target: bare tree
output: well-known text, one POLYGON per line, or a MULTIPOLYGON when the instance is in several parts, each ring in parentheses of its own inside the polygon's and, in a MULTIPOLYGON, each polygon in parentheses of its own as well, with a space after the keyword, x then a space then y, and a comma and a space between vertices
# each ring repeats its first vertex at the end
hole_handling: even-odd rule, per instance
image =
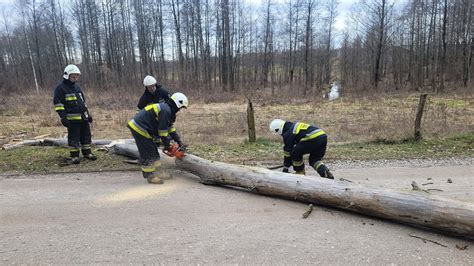
MULTIPOLYGON (((367 88, 416 90, 420 88, 446 91, 463 86, 471 89, 473 50, 473 0, 409 0, 405 1, 383 0, 361 0, 355 5, 351 21, 340 43, 334 42, 337 31, 334 27, 338 8, 338 0, 319 1, 311 0, 263 1, 258 5, 242 0, 75 0, 71 1, 53 0, 16 0, 18 8, 7 14, 3 8, 3 22, 0 33, 0 87, 8 86, 19 77, 33 73, 37 74, 38 90, 48 88, 57 82, 57 73, 68 63, 78 63, 88 78, 82 82, 97 87, 121 87, 136 86, 145 74, 157 75, 161 80, 180 83, 185 91, 189 87, 209 91, 222 89, 234 93, 243 87, 248 95, 256 88, 263 86, 293 89, 298 84, 305 95, 328 85, 334 77, 340 77, 345 90, 361 91, 367 88), (16 16, 21 19, 9 19, 16 16)), ((20 80, 22 86, 34 86, 33 80, 20 80)))
POLYGON ((324 84, 329 84, 331 77, 331 57, 333 37, 333 30, 337 15, 337 8, 339 4, 339 0, 329 0, 325 5, 326 13, 325 22, 327 31, 326 32, 326 49, 324 57, 324 65, 325 63, 324 72, 325 70, 324 77, 324 84))

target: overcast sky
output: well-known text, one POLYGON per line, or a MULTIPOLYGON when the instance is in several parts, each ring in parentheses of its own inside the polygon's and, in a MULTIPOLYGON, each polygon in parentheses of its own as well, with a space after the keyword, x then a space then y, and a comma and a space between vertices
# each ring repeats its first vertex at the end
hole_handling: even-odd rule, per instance
MULTIPOLYGON (((357 1, 355 0, 339 0, 340 3, 338 9, 338 17, 336 23, 336 28, 339 29, 343 29, 345 25, 345 18, 346 18, 351 5, 357 1)), ((9 4, 14 2, 14 0, 0 0, 0 7, 3 5, 9 4)), ((262 2, 262 0, 246 0, 258 4, 262 2)), ((324 0, 321 1, 324 2, 324 0)))
MULTIPOLYGON (((340 3, 338 7, 338 16, 336 20, 336 26, 335 24, 336 29, 341 30, 343 30, 346 26, 348 14, 350 9, 351 5, 357 1, 358 0, 339 0, 340 3)), ((0 8, 4 7, 5 6, 14 2, 16 0, 0 0, 0 8)), ((248 2, 252 2, 256 4, 260 4, 263 0, 247 0, 248 2)), ((275 0, 278 2, 283 2, 283 0, 275 0)), ((321 2, 325 2, 325 0, 321 0, 321 2)))

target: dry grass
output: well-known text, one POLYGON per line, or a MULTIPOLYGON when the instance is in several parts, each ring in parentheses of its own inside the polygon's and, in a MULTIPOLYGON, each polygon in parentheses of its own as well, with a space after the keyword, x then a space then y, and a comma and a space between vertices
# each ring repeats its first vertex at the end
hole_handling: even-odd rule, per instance
MULTIPOLYGON (((281 97, 269 97, 269 92, 260 90, 253 96, 257 133, 259 138, 279 140, 268 132, 268 124, 274 117, 290 120, 302 120, 317 124, 327 132, 332 143, 370 141, 379 139, 396 140, 412 137, 414 120, 418 99, 418 95, 384 95, 384 98, 376 97, 341 98, 333 102, 329 102, 313 95, 308 99, 292 100, 292 104, 285 103, 289 96, 281 97)), ((246 104, 243 95, 234 97, 233 101, 222 103, 210 103, 217 99, 197 93, 190 93, 190 108, 179 113, 176 125, 184 140, 190 144, 229 144, 242 143, 246 138, 246 104)), ((63 137, 67 132, 60 124, 57 115, 52 108, 52 92, 39 95, 10 95, 3 101, 0 109, 1 137, 9 139, 20 137, 25 138, 48 134, 52 137, 63 137), (23 132, 27 136, 21 136, 23 132)), ((142 91, 137 88, 126 92, 110 91, 85 91, 90 109, 95 121, 93 125, 93 137, 113 139, 118 138, 129 138, 130 134, 125 124, 136 112, 136 104, 142 91)), ((429 96, 422 124, 423 136, 434 137, 474 132, 474 117, 473 94, 445 96, 429 96)))

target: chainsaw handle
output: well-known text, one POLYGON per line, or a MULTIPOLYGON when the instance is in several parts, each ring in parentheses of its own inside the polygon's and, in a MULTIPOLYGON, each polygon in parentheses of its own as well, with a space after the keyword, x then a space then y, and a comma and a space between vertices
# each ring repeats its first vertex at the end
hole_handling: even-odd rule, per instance
POLYGON ((174 157, 174 154, 167 150, 163 149, 163 153, 170 157, 174 157))

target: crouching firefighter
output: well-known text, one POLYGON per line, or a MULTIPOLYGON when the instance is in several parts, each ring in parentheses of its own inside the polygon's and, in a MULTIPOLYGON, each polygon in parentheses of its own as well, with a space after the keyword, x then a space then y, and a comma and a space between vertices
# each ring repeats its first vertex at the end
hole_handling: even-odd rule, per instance
POLYGON ((296 173, 304 175, 305 173, 305 165, 303 159, 303 154, 309 154, 309 163, 317 172, 320 176, 325 178, 334 179, 334 177, 326 165, 321 161, 325 154, 327 143, 327 136, 324 131, 315 126, 300 122, 293 123, 279 119, 274 119, 270 124, 269 128, 272 133, 282 135, 284 143, 284 163, 283 172, 289 173, 289 167, 292 166, 296 173))
POLYGON ((63 80, 55 89, 53 101, 55 110, 59 115, 61 120, 62 125, 66 127, 68 132, 68 145, 70 148, 71 163, 77 164, 80 163, 79 152, 82 151, 84 158, 91 160, 96 160, 97 158, 91 151, 91 134, 90 123, 92 123, 92 118, 89 113, 85 100, 85 96, 77 82, 81 74, 81 73, 78 67, 74 65, 67 65, 64 71, 63 80))
POLYGON ((170 141, 172 139, 182 149, 186 149, 173 125, 176 118, 176 114, 179 110, 188 106, 188 98, 182 93, 174 93, 171 97, 170 103, 157 103, 149 105, 139 111, 133 119, 129 121, 127 126, 131 131, 136 143, 139 153, 143 177, 147 179, 148 183, 155 184, 162 184, 164 179, 170 178, 168 173, 160 173, 159 169, 160 165, 160 156, 158 150, 160 144, 164 145, 164 152, 170 155, 177 150, 172 148, 170 141))

